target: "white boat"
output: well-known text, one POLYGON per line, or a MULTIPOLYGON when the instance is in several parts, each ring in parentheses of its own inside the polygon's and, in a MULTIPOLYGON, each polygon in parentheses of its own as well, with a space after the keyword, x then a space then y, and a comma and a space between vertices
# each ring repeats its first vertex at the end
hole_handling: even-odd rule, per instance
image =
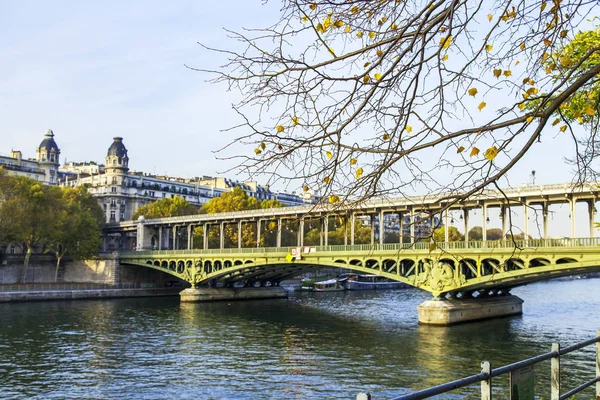
POLYGON ((401 282, 393 281, 387 278, 377 275, 346 274, 338 279, 341 284, 348 290, 371 290, 394 289, 405 288, 409 286, 401 282))
POLYGON ((313 291, 321 292, 332 291, 341 291, 345 290, 345 288, 338 280, 338 279, 333 278, 335 279, 331 279, 323 281, 315 282, 313 287, 313 291))

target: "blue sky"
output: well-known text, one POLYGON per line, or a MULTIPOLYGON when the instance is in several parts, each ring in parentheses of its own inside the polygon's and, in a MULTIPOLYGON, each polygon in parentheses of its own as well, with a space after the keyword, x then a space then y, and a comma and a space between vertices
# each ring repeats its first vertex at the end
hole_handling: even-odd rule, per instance
MULTIPOLYGON (((53 129, 64 161, 102 160, 114 136, 122 136, 128 148, 133 169, 177 176, 223 175, 232 164, 215 160, 214 151, 231 141, 233 134, 220 131, 235 124, 236 116, 231 109, 231 103, 237 100, 237 93, 227 92, 226 86, 208 83, 209 75, 188 70, 184 64, 202 68, 215 68, 224 62, 218 56, 202 49, 197 41, 216 47, 235 47, 222 28, 238 30, 242 27, 265 27, 276 21, 280 3, 274 0, 265 5, 259 0, 234 0, 218 2, 190 1, 164 2, 159 1, 95 2, 0 0, 0 122, 1 153, 8 153, 11 149, 22 150, 26 157, 33 157, 46 129, 53 129)), ((553 183, 569 181, 573 175, 561 159, 574 149, 565 136, 554 138, 556 132, 549 132, 511 175, 511 185, 530 183, 531 170, 536 170, 536 183, 553 183)))

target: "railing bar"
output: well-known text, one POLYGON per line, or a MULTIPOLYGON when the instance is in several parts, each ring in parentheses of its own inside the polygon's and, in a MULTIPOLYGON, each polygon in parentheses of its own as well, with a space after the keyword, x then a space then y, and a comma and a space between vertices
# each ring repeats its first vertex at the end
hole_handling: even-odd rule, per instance
POLYGON ((510 372, 520 368, 538 363, 558 356, 558 352, 551 352, 540 355, 524 360, 514 363, 503 366, 492 370, 491 376, 494 377, 510 372))
POLYGON ((600 342, 600 337, 594 337, 596 338, 589 339, 580 343, 578 343, 574 345, 562 348, 561 349, 559 353, 561 355, 569 353, 573 351, 578 350, 582 348, 598 342, 600 342))
POLYGON ((394 398, 391 400, 420 400, 429 397, 447 392, 453 390, 468 386, 489 378, 488 374, 484 373, 480 373, 478 374, 463 378, 457 380, 409 394, 394 398))
POLYGON ((597 377, 579 386, 564 394, 560 396, 560 400, 568 399, 568 398, 581 391, 589 387, 598 382, 600 382, 600 377, 597 377))

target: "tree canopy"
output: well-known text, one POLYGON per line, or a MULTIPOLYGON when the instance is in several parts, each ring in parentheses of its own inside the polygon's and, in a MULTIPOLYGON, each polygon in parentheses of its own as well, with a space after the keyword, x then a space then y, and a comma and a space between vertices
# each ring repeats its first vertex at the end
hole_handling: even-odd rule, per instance
POLYGON ((57 270, 63 255, 68 254, 75 258, 91 257, 99 252, 101 244, 101 228, 103 224, 103 213, 97 201, 82 187, 75 189, 46 186, 35 180, 21 176, 9 176, 0 167, 0 245, 5 246, 13 245, 21 249, 25 256, 22 272, 21 282, 25 282, 30 258, 34 251, 51 251, 57 256, 57 270))
POLYGON ((198 210, 194 206, 190 205, 188 201, 178 196, 171 198, 164 198, 145 205, 138 208, 132 217, 133 220, 137 220, 141 215, 149 219, 197 214, 198 210))
POLYGON ((589 149, 576 157, 579 176, 594 173, 593 160, 597 152, 600 62, 600 37, 589 21, 589 15, 597 15, 600 7, 596 0, 470 1, 342 0, 338 1, 284 0, 279 18, 268 27, 227 31, 233 42, 221 48, 207 48, 229 59, 223 69, 207 71, 216 75, 215 81, 223 82, 241 93, 241 100, 233 107, 241 117, 240 132, 234 140, 247 144, 246 153, 222 157, 235 159, 242 171, 293 180, 297 186, 321 195, 332 203, 416 190, 446 193, 450 204, 500 180, 543 137, 549 138, 565 133, 589 149))

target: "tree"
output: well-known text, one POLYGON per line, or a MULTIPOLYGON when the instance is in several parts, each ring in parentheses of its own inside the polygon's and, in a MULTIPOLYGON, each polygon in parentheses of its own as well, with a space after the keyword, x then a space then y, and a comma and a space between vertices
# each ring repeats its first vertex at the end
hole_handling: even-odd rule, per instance
POLYGON ((472 228, 471 228, 468 233, 468 240, 473 241, 481 241, 483 238, 483 230, 481 226, 476 226, 472 228))
MULTIPOLYGON (((594 122, 583 134, 595 149, 598 126, 598 95, 590 95, 598 85, 600 44, 597 35, 576 35, 577 29, 585 28, 587 15, 598 15, 600 5, 595 0, 494 2, 457 0, 452 2, 347 0, 343 1, 286 0, 283 4, 279 20, 262 29, 249 29, 242 32, 227 31, 241 48, 205 48, 229 59, 221 70, 207 70, 242 95, 234 108, 241 117, 240 134, 234 139, 253 147, 246 152, 228 157, 239 161, 240 170, 252 173, 268 173, 277 178, 285 178, 333 203, 426 188, 433 192, 443 193, 448 207, 498 181, 541 139, 568 130, 576 140, 577 135, 562 107, 575 106, 577 97, 588 93, 589 115, 594 122)), ((584 174, 590 164, 578 163, 579 173, 584 174)))
MULTIPOLYGON (((455 226, 449 226, 448 229, 449 238, 448 238, 450 242, 456 241, 460 241, 464 240, 464 235, 461 234, 455 226)), ((446 227, 444 226, 439 228, 434 231, 433 236, 434 241, 439 242, 445 242, 445 233, 446 227)))
POLYGON ((260 208, 260 203, 256 198, 248 196, 248 195, 241 187, 234 187, 232 191, 223 193, 220 197, 213 198, 202 207, 203 212, 210 213, 215 213, 239 211, 256 209, 260 208))
POLYGON ((103 212, 95 198, 82 187, 76 188, 63 188, 62 193, 62 205, 55 211, 54 215, 57 221, 56 228, 50 240, 48 246, 55 256, 57 260, 55 272, 55 283, 58 278, 58 273, 62 259, 67 253, 75 259, 89 258, 97 255, 102 244, 101 233, 104 222, 103 212))
POLYGON ((0 231, 0 242, 17 246, 25 255, 20 282, 25 283, 29 263, 34 247, 45 245, 51 241, 58 227, 59 219, 56 215, 60 213, 61 205, 61 190, 57 187, 48 187, 35 180, 21 176, 12 177, 3 174, 0 180, 0 192, 2 197, 0 201, 0 219, 2 225, 0 231))
POLYGON ((503 234, 502 230, 498 228, 493 228, 491 229, 487 229, 487 231, 486 236, 487 240, 498 240, 502 239, 504 235, 503 234))
POLYGON ((140 207, 137 209, 132 218, 133 220, 137 220, 141 216, 150 219, 176 216, 193 215, 198 213, 198 211, 194 206, 190 205, 188 201, 178 196, 171 198, 164 198, 140 207))

